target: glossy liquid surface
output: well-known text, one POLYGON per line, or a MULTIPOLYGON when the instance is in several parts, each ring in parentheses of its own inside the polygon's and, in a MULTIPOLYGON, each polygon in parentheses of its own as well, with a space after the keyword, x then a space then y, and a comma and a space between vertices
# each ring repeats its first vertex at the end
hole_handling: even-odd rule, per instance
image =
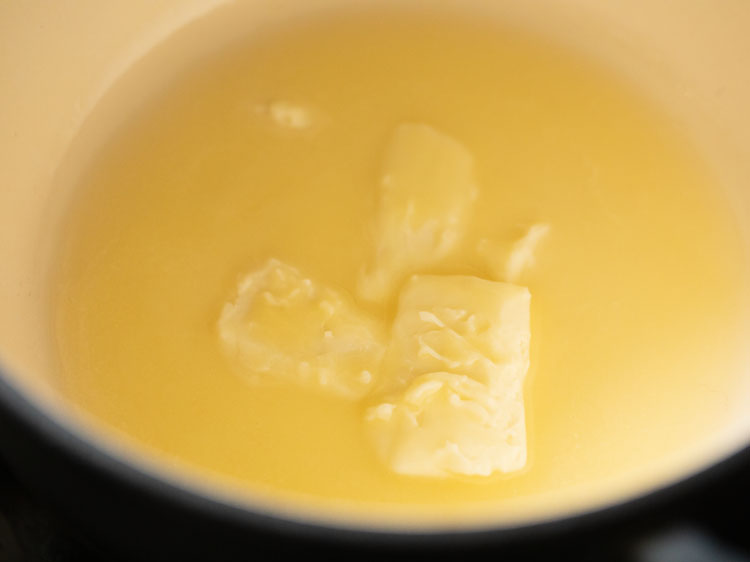
MULTIPOLYGON (((468 521, 483 514, 502 519, 589 505, 649 482, 639 471, 710 439, 724 424, 743 360, 736 335, 743 301, 744 250, 730 210, 713 179, 676 126, 631 88, 595 65, 534 37, 475 22, 387 14, 318 22, 259 34, 194 68, 152 101, 104 147, 80 186, 61 252, 57 322, 64 390, 74 402, 132 442, 176 467, 187 466, 271 501, 378 519, 400 514, 423 520, 468 521), (551 225, 533 266, 517 281, 531 290, 531 368, 525 384, 529 461, 524 472, 504 477, 438 480, 398 476, 380 464, 362 434, 362 405, 287 386, 257 387, 237 376, 222 354, 215 331, 219 312, 242 274, 273 257, 292 263, 317 279, 352 295, 371 242, 368 227, 377 204, 378 175, 389 134, 402 122, 424 122, 458 139, 472 153, 481 190, 468 237, 505 240, 536 221, 551 225), (314 108, 315 126, 301 131, 280 127, 257 107, 277 99, 314 108)), ((457 273, 485 275, 482 263, 467 248, 445 266, 457 273)), ((394 311, 374 311, 387 319, 394 311)))

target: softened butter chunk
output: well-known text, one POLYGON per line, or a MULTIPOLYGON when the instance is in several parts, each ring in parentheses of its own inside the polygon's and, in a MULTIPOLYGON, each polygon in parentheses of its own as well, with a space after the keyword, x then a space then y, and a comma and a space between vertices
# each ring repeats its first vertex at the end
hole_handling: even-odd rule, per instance
POLYGON ((462 238, 472 205, 479 192, 474 179, 474 162, 471 153, 461 144, 449 136, 423 124, 403 124, 397 127, 387 148, 380 183, 380 198, 374 233, 375 251, 371 265, 364 271, 358 286, 359 295, 370 301, 386 301, 395 293, 408 275, 436 264, 450 253, 462 238))
POLYGON ((344 398, 355 399, 362 397, 374 384, 385 348, 383 327, 361 310, 344 294, 323 286, 304 276, 296 268, 272 259, 262 268, 245 276, 239 283, 236 296, 223 307, 218 324, 220 341, 224 351, 248 376, 288 381, 344 398))
POLYGON ((530 295, 525 287, 466 276, 421 275, 412 277, 402 292, 384 365, 383 377, 387 382, 365 413, 367 430, 381 459, 395 472, 416 476, 487 475, 497 472, 507 473, 523 468, 526 461, 526 447, 523 393, 523 381, 529 365, 530 326, 529 321, 530 295))

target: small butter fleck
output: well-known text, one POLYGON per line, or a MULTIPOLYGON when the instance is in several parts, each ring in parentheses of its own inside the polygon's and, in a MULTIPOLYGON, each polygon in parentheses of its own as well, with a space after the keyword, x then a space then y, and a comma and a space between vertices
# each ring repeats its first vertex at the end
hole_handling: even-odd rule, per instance
POLYGON ((525 268, 529 267, 534 264, 534 254, 539 243, 549 233, 549 225, 545 224, 535 224, 529 228, 527 232, 522 238, 515 242, 507 261, 505 277, 506 281, 511 282, 516 281, 525 268))
POLYGON ((539 223, 533 225, 525 232, 523 236, 510 243, 500 243, 485 238, 479 241, 476 248, 478 254, 489 268, 494 279, 510 282, 516 282, 527 269, 534 265, 536 251, 539 244, 547 235, 550 229, 548 224, 539 223))
POLYGON ((285 129, 302 130, 311 128, 315 122, 313 111, 307 107, 303 105, 281 100, 277 100, 264 104, 257 105, 258 112, 267 116, 277 125, 285 129))

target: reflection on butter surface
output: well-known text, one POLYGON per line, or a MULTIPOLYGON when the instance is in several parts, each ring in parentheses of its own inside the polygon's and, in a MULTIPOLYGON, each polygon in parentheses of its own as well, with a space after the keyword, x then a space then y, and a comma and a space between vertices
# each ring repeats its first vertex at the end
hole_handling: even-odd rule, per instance
MULTIPOLYGON (((100 152, 82 180, 60 259, 58 333, 64 387, 72 400, 130 440, 173 465, 196 467, 212 477, 279 500, 388 521, 396 514, 427 520, 467 521, 480 516, 514 519, 533 509, 565 509, 594 503, 649 483, 650 467, 711 439, 724 424, 745 359, 736 336, 744 305, 744 249, 732 214, 718 187, 680 131, 630 87, 591 63, 539 39, 469 19, 371 14, 265 31, 203 61, 147 103, 100 152), (447 170, 434 208, 437 218, 427 242, 421 274, 467 276, 502 281, 493 264, 505 268, 507 252, 492 262, 476 252, 481 239, 511 246, 534 224, 551 225, 514 282, 531 292, 529 370, 523 384, 528 459, 524 470, 487 477, 429 478, 399 474, 379 460, 365 412, 381 397, 398 407, 421 377, 444 371, 472 380, 434 374, 436 408, 467 397, 494 413, 484 394, 474 394, 474 372, 416 367, 397 389, 369 389, 363 402, 298 384, 297 373, 272 385, 248 384, 217 340, 217 321, 224 303, 258 296, 237 294, 238 281, 274 257, 322 290, 326 287, 387 331, 397 317, 398 288, 386 306, 358 294, 363 272, 387 271, 384 283, 412 274, 409 264, 377 259, 377 233, 391 245, 422 244, 422 208, 399 234, 380 222, 385 171, 393 161, 394 175, 407 187, 412 164, 393 155, 400 142, 433 146, 447 170), (321 119, 306 129, 286 129, 255 108, 272 100, 310 109, 321 119), (430 252, 442 254, 441 235, 452 230, 458 220, 464 231, 436 263, 430 252), (403 138, 397 133, 402 123, 429 126, 403 138), (474 202, 466 196, 471 185, 482 187, 474 202)), ((276 330, 262 333, 262 344, 281 360, 319 342, 313 329, 304 341, 286 341, 276 330)), ((403 328, 414 335, 433 317, 426 313, 403 328)), ((510 436, 513 425, 508 419, 495 425, 510 436)))
POLYGON ((529 291, 522 287, 465 276, 414 276, 401 294, 382 377, 389 390, 388 396, 365 412, 370 432, 380 454, 395 471, 405 474, 435 476, 456 474, 488 476, 494 471, 509 472, 523 468, 526 461, 526 449, 522 384, 529 365, 529 291))

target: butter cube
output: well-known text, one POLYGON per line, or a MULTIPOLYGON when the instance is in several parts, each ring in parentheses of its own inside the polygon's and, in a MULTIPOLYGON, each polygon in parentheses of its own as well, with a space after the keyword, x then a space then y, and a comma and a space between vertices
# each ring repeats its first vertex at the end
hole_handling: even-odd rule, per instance
POLYGON ((523 381, 529 365, 530 326, 529 321, 530 294, 524 287, 472 277, 423 275, 412 277, 402 293, 389 347, 384 362, 384 381, 378 397, 364 413, 367 430, 380 457, 390 468, 399 473, 419 476, 482 475, 520 470, 526 463, 526 448, 523 394, 523 381))
POLYGON ((390 298, 409 274, 434 265, 447 256, 461 240, 472 205, 478 194, 478 189, 474 179, 474 164, 472 155, 464 146, 449 136, 423 124, 402 124, 396 129, 387 149, 381 178, 379 208, 375 226, 376 245, 374 259, 359 280, 358 291, 361 297, 368 300, 382 302, 390 298))
POLYGON ((239 284, 236 297, 224 305, 218 324, 219 338, 223 350, 248 377, 292 382, 350 400, 360 398, 374 385, 385 348, 384 328, 357 307, 347 296, 330 288, 324 287, 305 277, 295 268, 272 258, 264 267, 244 277, 239 284))

